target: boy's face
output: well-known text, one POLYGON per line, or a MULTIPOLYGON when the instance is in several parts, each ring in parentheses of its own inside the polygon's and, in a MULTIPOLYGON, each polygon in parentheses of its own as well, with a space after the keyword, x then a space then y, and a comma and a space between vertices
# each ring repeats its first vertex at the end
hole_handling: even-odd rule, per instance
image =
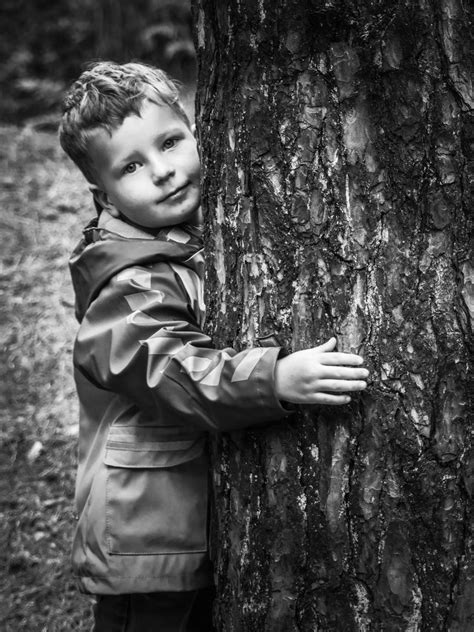
POLYGON ((131 115, 125 118, 121 126, 110 134, 105 130, 98 130, 89 144, 90 154, 100 185, 93 188, 94 195, 98 197, 100 204, 116 216, 123 215, 136 224, 150 228, 158 228, 185 223, 198 223, 200 204, 200 163, 194 135, 184 121, 167 105, 161 105, 145 100, 140 111, 141 116, 131 115))

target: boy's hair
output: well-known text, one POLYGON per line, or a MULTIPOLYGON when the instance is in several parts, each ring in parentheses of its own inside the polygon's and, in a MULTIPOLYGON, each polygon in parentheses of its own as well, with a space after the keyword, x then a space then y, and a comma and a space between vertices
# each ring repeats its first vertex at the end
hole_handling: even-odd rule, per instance
POLYGON ((161 105, 168 105, 190 127, 189 119, 179 100, 179 90, 177 82, 173 81, 166 73, 157 68, 134 62, 123 64, 107 61, 92 63, 70 87, 63 100, 63 112, 59 130, 59 137, 62 148, 79 168, 91 184, 97 184, 93 166, 88 153, 88 143, 98 129, 104 129, 110 134, 121 125, 126 117, 132 114, 139 115, 143 101, 147 99, 161 105))

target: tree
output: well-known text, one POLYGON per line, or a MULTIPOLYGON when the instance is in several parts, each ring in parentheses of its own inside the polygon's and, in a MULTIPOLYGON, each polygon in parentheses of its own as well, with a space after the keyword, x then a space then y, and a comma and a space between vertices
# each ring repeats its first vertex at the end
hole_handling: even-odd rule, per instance
POLYGON ((473 532, 472 528, 473 454, 469 422, 469 396, 473 270, 468 246, 473 198, 472 56, 473 8, 461 0, 279 0, 195 0, 193 8, 199 65, 197 108, 203 164, 203 201, 207 212, 209 329, 218 345, 244 348, 266 334, 276 334, 289 351, 316 345, 336 332, 340 349, 364 354, 372 375, 370 389, 345 408, 305 408, 285 422, 259 430, 222 436, 214 441, 214 549, 218 590, 216 613, 219 631, 465 631, 474 629, 473 532))

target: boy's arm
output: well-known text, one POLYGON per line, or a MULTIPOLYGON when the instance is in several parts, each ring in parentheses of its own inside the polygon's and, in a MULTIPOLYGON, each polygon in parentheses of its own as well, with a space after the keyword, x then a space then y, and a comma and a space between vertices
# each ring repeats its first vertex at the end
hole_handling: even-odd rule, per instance
POLYGON ((220 350, 214 349, 210 338, 202 332, 191 305, 192 301, 177 274, 168 263, 157 263, 152 266, 130 268, 115 276, 92 303, 82 322, 75 344, 75 362, 77 369, 98 386, 126 396, 152 418, 174 419, 178 423, 194 423, 208 430, 226 431, 264 423, 284 417, 290 412, 281 405, 275 391, 274 378, 275 368, 280 352, 280 348, 255 348, 237 353, 231 349, 220 350))

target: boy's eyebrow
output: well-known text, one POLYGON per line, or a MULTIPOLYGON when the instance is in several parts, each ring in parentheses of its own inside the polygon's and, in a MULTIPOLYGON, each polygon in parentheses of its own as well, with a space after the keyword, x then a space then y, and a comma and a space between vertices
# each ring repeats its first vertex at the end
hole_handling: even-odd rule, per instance
POLYGON ((183 129, 180 127, 176 126, 172 126, 164 130, 156 135, 153 142, 157 142, 171 135, 179 134, 183 134, 183 129))

